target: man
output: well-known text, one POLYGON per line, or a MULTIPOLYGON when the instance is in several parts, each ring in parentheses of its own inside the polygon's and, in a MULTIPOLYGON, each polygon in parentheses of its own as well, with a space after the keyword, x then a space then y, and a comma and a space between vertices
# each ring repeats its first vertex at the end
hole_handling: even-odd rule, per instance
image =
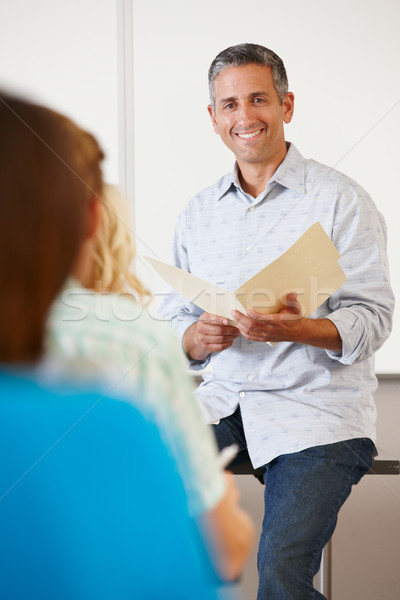
POLYGON ((319 568, 322 550, 334 531, 339 509, 363 474, 370 468, 375 438, 375 409, 372 394, 375 389, 374 354, 390 333, 394 301, 389 281, 386 253, 386 227, 369 196, 354 181, 326 166, 303 158, 294 145, 285 141, 284 126, 292 120, 294 105, 283 62, 274 52, 254 44, 243 44, 221 51, 209 69, 210 103, 208 110, 215 131, 236 157, 235 170, 192 199, 178 219, 174 243, 174 263, 179 267, 232 291, 286 251, 314 222, 319 221, 341 254, 340 263, 348 279, 310 318, 304 318, 295 292, 287 294, 285 308, 273 315, 232 312, 233 323, 222 317, 205 313, 176 294, 169 295, 162 309, 180 336, 193 368, 207 367, 196 395, 210 423, 214 422, 219 447, 237 442, 243 456, 248 453, 254 468, 263 468, 265 487, 265 514, 258 556, 259 582, 258 599, 277 600, 323 598, 313 587, 313 577, 319 568))

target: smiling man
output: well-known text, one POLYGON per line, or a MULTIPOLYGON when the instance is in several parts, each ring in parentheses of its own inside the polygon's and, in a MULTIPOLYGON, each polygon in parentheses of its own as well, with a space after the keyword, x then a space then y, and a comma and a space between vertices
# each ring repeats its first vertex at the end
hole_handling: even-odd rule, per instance
POLYGON ((287 294, 284 309, 272 315, 232 312, 232 321, 205 312, 171 292, 161 309, 179 335, 193 369, 205 369, 202 382, 196 393, 207 420, 212 424, 220 448, 236 442, 240 447, 239 460, 251 460, 253 467, 261 470, 265 488, 265 513, 258 554, 259 584, 258 600, 298 600, 324 598, 313 586, 313 577, 319 568, 322 550, 335 529, 338 513, 352 488, 369 469, 374 451, 376 413, 373 396, 377 384, 374 372, 374 354, 390 334, 394 301, 388 277, 385 223, 368 194, 350 178, 315 161, 304 159, 295 146, 285 140, 284 126, 292 120, 295 96, 289 91, 285 68, 281 59, 272 51, 256 44, 243 44, 221 51, 209 69, 210 103, 208 109, 214 129, 236 158, 233 171, 192 199, 178 219, 174 243, 175 266, 232 291, 288 249, 314 223, 318 220, 341 254, 341 265, 348 279, 341 287, 308 318, 302 316, 296 292, 287 294))
POLYGON ((245 191, 256 197, 265 187, 265 181, 271 177, 286 155, 286 148, 283 124, 291 121, 294 105, 294 95, 288 91, 281 99, 275 88, 271 69, 257 64, 249 64, 245 66, 232 67, 223 71, 214 79, 214 93, 213 102, 208 108, 215 132, 219 134, 222 140, 235 155, 239 166, 239 178, 245 191))

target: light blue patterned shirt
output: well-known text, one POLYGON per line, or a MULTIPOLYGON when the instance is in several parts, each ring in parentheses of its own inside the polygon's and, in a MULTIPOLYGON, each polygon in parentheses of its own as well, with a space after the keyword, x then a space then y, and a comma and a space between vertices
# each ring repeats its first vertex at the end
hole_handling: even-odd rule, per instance
MULTIPOLYGON (((213 354, 203 363, 192 366, 208 367, 196 395, 209 422, 228 416, 240 405, 249 454, 255 467, 265 464, 277 456, 302 450, 309 447, 360 437, 376 438, 376 410, 372 395, 377 385, 374 369, 374 353, 385 341, 391 330, 394 297, 390 286, 386 250, 386 227, 371 198, 357 183, 333 169, 303 157, 291 143, 285 158, 259 197, 255 199, 240 188, 236 165, 232 174, 227 175, 192 199, 179 217, 175 231, 173 260, 175 265, 221 287, 233 291, 283 253, 315 222, 319 221, 341 254, 340 264, 347 277, 345 284, 310 316, 333 320, 342 338, 342 352, 338 353, 297 343, 279 342, 274 347, 239 336, 228 350, 213 354)), ((161 311, 180 336, 201 314, 201 309, 171 291, 162 304, 161 311)))

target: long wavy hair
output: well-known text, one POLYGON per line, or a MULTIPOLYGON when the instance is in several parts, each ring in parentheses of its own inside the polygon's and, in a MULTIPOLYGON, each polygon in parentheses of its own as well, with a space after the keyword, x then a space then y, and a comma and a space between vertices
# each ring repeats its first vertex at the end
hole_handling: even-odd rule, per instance
POLYGON ((130 225, 131 221, 128 204, 118 187, 105 183, 100 208, 101 217, 100 224, 96 232, 94 261, 91 286, 98 291, 108 291, 133 295, 146 304, 150 299, 151 295, 134 273, 132 264, 136 254, 136 250, 132 230, 130 225))

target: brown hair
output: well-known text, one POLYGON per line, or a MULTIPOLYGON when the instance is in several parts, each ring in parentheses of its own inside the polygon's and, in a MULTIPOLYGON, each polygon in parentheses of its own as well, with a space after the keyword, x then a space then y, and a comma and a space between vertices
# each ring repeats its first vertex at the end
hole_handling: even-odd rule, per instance
POLYGON ((0 361, 14 362, 31 361, 37 358, 41 352, 43 328, 48 309, 72 267, 85 234, 85 213, 88 201, 95 194, 102 194, 101 164, 103 153, 94 137, 77 126, 69 119, 49 109, 0 92, 0 322, 0 361))

